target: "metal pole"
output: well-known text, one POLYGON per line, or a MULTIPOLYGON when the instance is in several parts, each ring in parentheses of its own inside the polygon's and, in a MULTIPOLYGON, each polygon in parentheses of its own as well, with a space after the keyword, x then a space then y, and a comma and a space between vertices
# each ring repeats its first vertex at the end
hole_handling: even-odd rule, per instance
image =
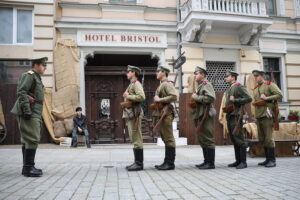
MULTIPOLYGON (((178 80, 179 94, 182 94, 183 92, 182 74, 182 67, 180 67, 178 72, 178 80)), ((181 33, 179 32, 177 32, 177 56, 178 58, 181 54, 181 33)), ((177 0, 177 24, 180 23, 181 19, 180 12, 180 4, 181 4, 180 0, 177 0)))

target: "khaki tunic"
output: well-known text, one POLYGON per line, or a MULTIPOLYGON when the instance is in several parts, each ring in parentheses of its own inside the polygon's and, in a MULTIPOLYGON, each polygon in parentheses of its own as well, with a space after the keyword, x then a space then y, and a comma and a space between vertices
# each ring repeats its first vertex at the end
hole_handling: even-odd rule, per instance
POLYGON ((240 123, 240 128, 238 134, 236 135, 233 134, 233 131, 237 125, 238 124, 236 124, 240 116, 240 108, 241 106, 251 102, 253 100, 252 99, 245 88, 239 83, 232 83, 230 87, 226 90, 225 94, 226 98, 226 102, 225 105, 228 106, 232 104, 234 104, 235 108, 235 110, 229 113, 228 112, 226 116, 227 122, 227 126, 229 131, 229 135, 233 144, 241 147, 245 147, 247 146, 243 135, 242 128, 242 119, 240 123), (230 96, 234 96, 235 99, 233 103, 230 100, 230 96))
POLYGON ((140 104, 141 103, 146 100, 145 99, 145 94, 142 86, 140 82, 136 80, 133 80, 128 87, 125 92, 128 92, 128 97, 124 100, 133 102, 134 107, 132 108, 125 108, 123 111, 123 116, 126 120, 126 126, 127 124, 130 139, 136 149, 143 149, 143 140, 142 136, 141 123, 143 116, 143 111, 140 104), (140 114, 138 117, 138 130, 133 130, 134 128, 135 121, 135 117, 138 113, 136 111, 137 107, 140 107, 140 114))
MULTIPOLYGON (((161 81, 160 85, 157 89, 155 95, 159 96, 161 100, 160 99, 160 103, 167 104, 169 107, 169 113, 162 123, 161 129, 160 131, 162 140, 163 140, 166 146, 171 147, 176 147, 174 135, 173 137, 173 129, 172 124, 174 117, 174 113, 173 106, 169 105, 173 102, 176 102, 177 98, 177 93, 172 81, 165 79, 161 81)), ((160 118, 163 112, 163 110, 156 110, 151 114, 156 118, 156 122, 160 118)))
POLYGON ((274 116, 274 100, 278 100, 282 99, 282 93, 276 84, 275 84, 268 81, 260 84, 257 84, 254 89, 254 101, 258 101, 262 99, 260 99, 261 94, 265 94, 266 97, 267 95, 267 102, 266 106, 255 106, 255 116, 257 120, 256 123, 257 125, 259 141, 264 145, 264 147, 274 148, 275 144, 273 136, 274 116), (268 119, 267 114, 267 110, 269 110, 273 117, 268 119))
MULTIPOLYGON (((198 125, 199 119, 203 117, 204 115, 205 110, 205 106, 211 106, 214 102, 216 98, 214 89, 211 83, 206 81, 202 81, 198 86, 196 91, 197 97, 193 99, 197 104, 198 105, 194 108, 193 108, 190 114, 191 119, 195 120, 194 121, 195 127, 199 126, 198 125)), ((198 140, 201 147, 206 148, 215 148, 215 141, 213 133, 213 129, 214 119, 213 117, 208 116, 203 122, 201 133, 197 133, 198 135, 198 140)))

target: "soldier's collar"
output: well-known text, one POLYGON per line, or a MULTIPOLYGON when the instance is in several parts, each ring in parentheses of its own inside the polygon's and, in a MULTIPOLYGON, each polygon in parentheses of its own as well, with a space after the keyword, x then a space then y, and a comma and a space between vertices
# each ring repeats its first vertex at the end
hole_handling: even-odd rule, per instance
POLYGON ((137 79, 133 79, 129 82, 134 83, 138 82, 137 81, 137 79))
POLYGON ((164 77, 161 81, 161 82, 165 82, 168 81, 167 77, 164 77))

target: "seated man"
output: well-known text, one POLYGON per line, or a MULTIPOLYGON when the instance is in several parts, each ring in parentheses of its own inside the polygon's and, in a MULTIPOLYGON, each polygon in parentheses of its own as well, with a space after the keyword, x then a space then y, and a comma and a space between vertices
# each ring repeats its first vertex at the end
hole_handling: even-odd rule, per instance
POLYGON ((86 123, 87 119, 82 113, 82 109, 81 107, 77 107, 76 110, 76 117, 75 115, 73 119, 74 125, 74 127, 72 133, 72 147, 77 147, 78 142, 77 139, 77 133, 83 133, 86 139, 86 142, 87 148, 91 148, 90 142, 89 139, 89 135, 88 131, 86 127, 86 123))

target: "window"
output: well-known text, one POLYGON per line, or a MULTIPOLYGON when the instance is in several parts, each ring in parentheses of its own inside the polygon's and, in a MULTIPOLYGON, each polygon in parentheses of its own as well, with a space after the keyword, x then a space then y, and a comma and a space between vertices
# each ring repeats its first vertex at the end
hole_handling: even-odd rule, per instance
POLYGON ((32 43, 33 33, 33 17, 32 10, 23 8, 18 8, 0 7, 0 25, 1 29, 0 34, 0 44, 27 44, 32 43))
POLYGON ((268 0, 267 3, 267 14, 271 16, 277 15, 276 14, 276 0, 268 0))
POLYGON ((136 4, 136 0, 110 0, 109 2, 111 3, 118 4, 136 4))
POLYGON ((31 69, 31 61, 0 61, 0 83, 3 84, 17 84, 18 80, 22 73, 23 73, 31 69), (29 62, 29 65, 26 64, 29 62))
POLYGON ((234 70, 235 66, 235 62, 227 62, 211 61, 207 61, 206 63, 206 67, 208 74, 207 79, 214 84, 215 91, 220 92, 226 91, 226 89, 230 86, 228 85, 230 84, 226 83, 225 78, 227 70, 234 70))
POLYGON ((280 62, 280 58, 263 57, 263 63, 264 69, 266 72, 266 80, 271 81, 274 77, 274 81, 281 90, 281 79, 280 62))

